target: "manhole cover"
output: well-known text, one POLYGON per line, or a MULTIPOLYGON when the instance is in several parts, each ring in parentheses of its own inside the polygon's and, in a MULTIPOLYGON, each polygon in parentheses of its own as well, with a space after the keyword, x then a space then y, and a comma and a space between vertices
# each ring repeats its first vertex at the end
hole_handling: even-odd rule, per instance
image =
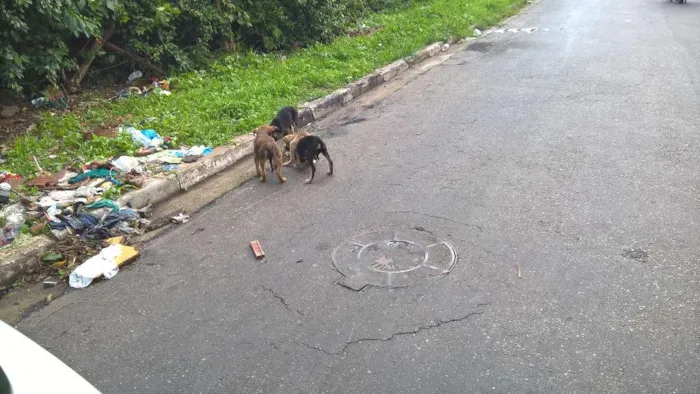
POLYGON ((427 279, 445 275, 452 269, 456 261, 456 254, 454 249, 449 243, 426 232, 409 230, 383 231, 361 234, 348 239, 335 248, 332 255, 333 263, 337 270, 347 278, 351 283, 372 285, 382 287, 402 287, 414 285, 427 279))

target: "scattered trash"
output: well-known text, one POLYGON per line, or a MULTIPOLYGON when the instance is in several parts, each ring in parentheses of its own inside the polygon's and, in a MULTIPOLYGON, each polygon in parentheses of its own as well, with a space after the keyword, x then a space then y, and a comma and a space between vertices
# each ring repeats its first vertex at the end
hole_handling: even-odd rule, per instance
POLYGON ((187 223, 191 218, 190 216, 184 213, 180 213, 177 215, 172 217, 171 220, 173 223, 180 224, 187 223))
POLYGON ((48 277, 43 281, 43 285, 45 288, 49 288, 54 287, 60 282, 60 280, 56 278, 48 277))
POLYGON ((3 205, 8 203, 10 199, 10 194, 12 189, 10 184, 6 182, 0 184, 0 205, 3 205))
POLYGON ((305 261, 302 259, 298 259, 296 262, 297 264, 302 263, 305 261))
POLYGON ((135 248, 119 244, 115 244, 101 250, 98 255, 91 257, 72 272, 69 277, 69 285, 74 288, 82 289, 90 285, 94 279, 104 276, 106 279, 110 279, 116 275, 120 268, 134 260, 140 254, 135 248))
POLYGON ((104 178, 110 178, 118 174, 113 171, 109 170, 100 168, 101 169, 96 169, 87 171, 77 175, 69 179, 68 182, 70 184, 81 182, 87 179, 104 178))
POLYGON ((142 147, 137 150, 134 155, 136 157, 142 157, 151 155, 155 153, 156 153, 157 149, 152 147, 150 148, 146 148, 142 147))
POLYGON ((68 108, 68 102, 65 96, 52 100, 46 97, 42 96, 31 100, 31 104, 37 109, 64 109, 68 108))
POLYGON ((0 172, 0 183, 9 183, 12 188, 12 189, 16 189, 24 183, 23 179, 20 175, 5 171, 1 171, 3 172, 0 172))
POLYGON ((102 222, 102 227, 106 229, 110 229, 116 226, 121 222, 125 222, 129 223, 138 221, 140 217, 139 213, 134 210, 129 208, 125 208, 117 212, 113 212, 108 214, 102 222))
POLYGON ((134 170, 141 171, 141 165, 138 159, 134 157, 126 156, 121 156, 117 159, 110 162, 117 169, 122 172, 128 173, 134 170))
POLYGON ((137 96, 144 97, 151 94, 155 94, 165 96, 169 96, 173 93, 168 90, 170 85, 169 81, 158 81, 157 78, 152 78, 151 80, 137 79, 130 83, 136 86, 129 86, 128 88, 120 90, 113 99, 119 99, 137 96))
POLYGON ((70 228, 74 233, 81 234, 88 230, 94 229, 99 224, 99 218, 89 213, 81 213, 79 214, 70 216, 60 215, 56 215, 61 221, 57 223, 53 222, 48 223, 51 229, 63 229, 70 228))
POLYGON ((478 37, 482 35, 483 34, 481 30, 477 29, 474 29, 473 31, 473 35, 476 37, 478 37))
POLYGON ((2 227, 2 234, 0 234, 0 247, 12 243, 19 234, 20 233, 20 229, 24 224, 26 220, 26 209, 20 202, 7 206, 0 212, 0 218, 3 218, 4 223, 2 227))
POLYGON ((133 127, 128 127, 124 129, 120 129, 120 132, 125 132, 131 134, 133 141, 146 148, 158 148, 163 145, 164 141, 155 131, 151 129, 143 130, 139 130, 133 127))
POLYGON ((41 256, 42 263, 47 265, 54 264, 65 259, 61 254, 54 252, 46 252, 41 256))
POLYGON ((116 236, 118 237, 114 237, 104 240, 103 243, 108 246, 110 245, 123 244, 124 244, 126 238, 123 236, 116 236))
POLYGON ((179 169, 179 165, 175 164, 164 164, 162 168, 163 171, 165 172, 176 171, 179 169))
POLYGON ((143 77, 143 73, 139 70, 137 70, 133 72, 127 77, 127 82, 130 83, 142 77, 143 77))
POLYGON ((516 263, 517 265, 518 279, 521 279, 522 278, 521 274, 521 270, 520 265, 519 263, 516 263))
POLYGON ((251 247, 257 259, 261 259, 265 257, 265 255, 260 243, 258 240, 255 240, 250 242, 251 247))
POLYGON ((449 50, 450 46, 448 43, 444 43, 446 44, 443 44, 441 49, 443 52, 447 52, 445 51, 449 50))
POLYGON ((85 205, 84 209, 92 210, 102 208, 109 208, 114 212, 119 212, 120 210, 120 206, 117 202, 107 199, 103 199, 96 202, 89 204, 85 205))
POLYGON ((131 86, 131 87, 124 89, 120 90, 114 98, 127 98, 135 95, 138 96, 142 95, 142 93, 141 89, 137 87, 131 86))
POLYGON ((191 156, 205 156, 212 153, 213 149, 210 147, 208 147, 201 145, 197 146, 194 146, 187 149, 174 150, 169 152, 169 155, 181 158, 191 156))

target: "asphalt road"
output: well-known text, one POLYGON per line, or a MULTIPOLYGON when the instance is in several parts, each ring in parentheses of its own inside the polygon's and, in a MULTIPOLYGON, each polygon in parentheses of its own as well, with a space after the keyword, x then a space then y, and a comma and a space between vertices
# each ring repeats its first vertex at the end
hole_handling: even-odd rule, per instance
POLYGON ((697 393, 700 389, 700 216, 698 212, 700 164, 700 0, 683 5, 660 0, 544 0, 503 27, 522 30, 493 33, 352 119, 349 124, 329 124, 327 142, 336 166, 336 174, 328 178, 323 158, 314 185, 303 186, 304 172, 288 171, 289 184, 249 182, 222 198, 186 224, 147 244, 138 263, 108 282, 68 294, 25 320, 19 327, 107 393, 240 393, 391 392, 401 393, 542 392, 697 393), (342 276, 332 267, 331 254, 335 247, 354 235, 377 230, 402 231, 414 227, 450 242, 459 258, 449 275, 400 290, 370 287, 357 292, 334 283, 342 276), (263 264, 252 259, 248 241, 259 238, 268 256, 263 264))

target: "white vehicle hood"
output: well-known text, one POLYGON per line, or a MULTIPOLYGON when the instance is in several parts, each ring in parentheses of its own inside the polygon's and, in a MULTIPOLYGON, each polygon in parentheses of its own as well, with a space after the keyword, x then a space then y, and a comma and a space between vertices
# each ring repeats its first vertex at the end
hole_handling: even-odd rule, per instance
POLYGON ((58 393, 85 394, 101 394, 98 390, 64 363, 40 346, 4 322, 0 321, 0 367, 9 380, 13 394, 58 393))

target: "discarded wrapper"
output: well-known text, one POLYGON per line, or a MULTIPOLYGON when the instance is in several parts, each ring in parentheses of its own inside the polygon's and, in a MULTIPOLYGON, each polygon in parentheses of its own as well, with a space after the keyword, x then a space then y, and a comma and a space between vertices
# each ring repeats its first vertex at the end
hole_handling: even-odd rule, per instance
POLYGON ((59 282, 59 279, 48 277, 50 278, 46 278, 43 282, 43 286, 47 288, 56 286, 59 282))
POLYGON ((255 240, 250 242, 251 248, 252 248, 256 258, 261 259, 265 257, 265 255, 260 243, 258 240, 255 240))
POLYGON ((187 223, 190 219, 190 216, 184 213, 179 213, 178 215, 171 217, 171 221, 174 223, 179 224, 187 223))

